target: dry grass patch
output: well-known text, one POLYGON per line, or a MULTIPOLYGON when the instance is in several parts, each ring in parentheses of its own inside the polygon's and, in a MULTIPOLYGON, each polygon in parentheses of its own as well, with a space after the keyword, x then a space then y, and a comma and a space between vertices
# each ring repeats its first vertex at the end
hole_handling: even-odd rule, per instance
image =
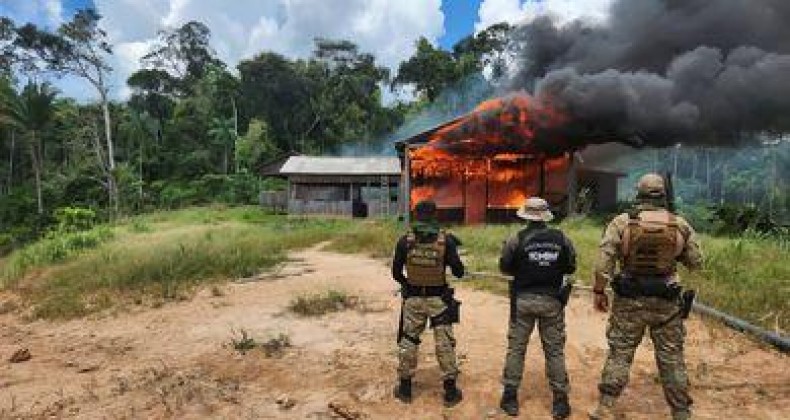
POLYGON ((292 299, 287 308, 292 312, 301 316, 320 316, 331 312, 335 312, 357 308, 360 303, 359 297, 350 295, 343 291, 333 290, 329 290, 322 293, 300 295, 292 299))

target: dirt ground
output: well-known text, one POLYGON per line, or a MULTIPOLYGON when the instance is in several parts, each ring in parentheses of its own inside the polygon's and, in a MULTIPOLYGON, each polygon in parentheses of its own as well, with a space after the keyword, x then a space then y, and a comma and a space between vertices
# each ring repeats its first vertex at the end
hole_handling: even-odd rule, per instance
MULTIPOLYGON (((472 419, 507 418, 497 409, 504 352, 508 307, 506 298, 461 287, 458 293, 462 304, 462 323, 456 330, 462 373, 459 381, 466 399, 454 409, 444 409, 440 402, 442 389, 430 334, 424 334, 421 364, 415 380, 415 402, 403 406, 390 396, 395 380, 396 355, 394 341, 400 304, 386 266, 380 261, 357 256, 339 255, 313 249, 297 253, 279 275, 225 286, 220 291, 207 288, 192 299, 155 308, 138 307, 111 314, 68 322, 24 321, 14 314, 0 315, 0 418, 82 418, 86 419, 165 418, 319 419, 332 418, 472 419), (288 302, 300 293, 325 291, 331 288, 346 291, 363 299, 360 308, 312 318, 301 318, 287 311, 288 302), (259 349, 241 355, 229 345, 232 337, 243 329, 260 342, 285 333, 293 344, 280 355, 267 356, 259 349), (30 349, 31 360, 10 364, 9 357, 20 348, 30 349)), ((698 419, 790 419, 790 364, 787 358, 723 328, 693 318, 688 323, 687 357, 698 419)), ((574 296, 567 311, 568 334, 567 357, 572 386, 573 418, 582 419, 595 402, 597 381, 605 356, 605 315, 592 311, 589 294, 574 296)), ((625 418, 642 419, 669 418, 658 381, 649 341, 638 350, 629 385, 618 406, 625 418)), ((539 340, 533 336, 520 397, 523 418, 535 419, 550 418, 550 392, 546 383, 539 340)))

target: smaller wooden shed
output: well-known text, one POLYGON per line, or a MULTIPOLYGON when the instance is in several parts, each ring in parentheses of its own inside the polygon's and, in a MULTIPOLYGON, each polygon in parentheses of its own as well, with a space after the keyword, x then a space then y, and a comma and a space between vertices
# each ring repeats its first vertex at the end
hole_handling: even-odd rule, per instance
POLYGON ((398 215, 401 196, 399 183, 401 174, 400 162, 397 157, 344 157, 292 156, 282 166, 278 172, 288 180, 288 214, 311 214, 356 217, 377 217, 398 215))

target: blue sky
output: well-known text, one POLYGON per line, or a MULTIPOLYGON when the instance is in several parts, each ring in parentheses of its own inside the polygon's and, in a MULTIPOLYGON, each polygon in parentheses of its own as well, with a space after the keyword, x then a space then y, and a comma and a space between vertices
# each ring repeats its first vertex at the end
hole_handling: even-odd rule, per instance
POLYGON ((445 49, 451 50, 453 45, 458 41, 473 32, 475 23, 478 18, 478 12, 482 0, 442 0, 442 10, 445 16, 444 27, 445 33, 438 41, 440 46, 445 49))

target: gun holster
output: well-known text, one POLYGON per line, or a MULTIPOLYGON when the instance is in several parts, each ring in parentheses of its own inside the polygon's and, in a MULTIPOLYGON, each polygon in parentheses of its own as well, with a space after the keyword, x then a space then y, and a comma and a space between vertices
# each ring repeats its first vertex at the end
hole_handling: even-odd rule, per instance
POLYGON ((454 289, 449 287, 448 287, 445 293, 440 297, 446 306, 446 309, 436 316, 430 318, 430 327, 434 328, 437 326, 454 324, 460 322, 460 308, 461 302, 454 298, 454 289))
POLYGON ((687 290, 681 293, 680 298, 681 313, 680 315, 683 320, 688 318, 693 307, 693 304, 697 293, 693 290, 687 290))
POLYGON ((557 298, 561 303, 563 307, 566 306, 569 301, 573 288, 573 284, 569 282, 563 282, 562 286, 560 287, 559 292, 557 298))
MULTIPOLYGON (((696 294, 694 290, 687 290, 679 293, 678 300, 679 309, 667 319, 654 327, 652 328, 661 328, 668 324, 674 320, 678 317, 682 319, 686 319, 688 318, 693 307, 693 304, 696 294)), ((677 286, 679 290, 680 290, 680 286, 677 286)))

